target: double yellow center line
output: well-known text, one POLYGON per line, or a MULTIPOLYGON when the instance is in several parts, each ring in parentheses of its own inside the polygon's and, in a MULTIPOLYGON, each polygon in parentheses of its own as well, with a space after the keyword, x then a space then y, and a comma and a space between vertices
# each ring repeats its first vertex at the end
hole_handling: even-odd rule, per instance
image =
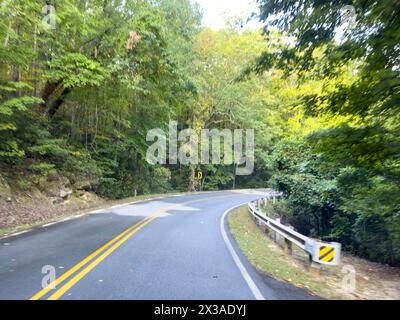
POLYGON ((85 258, 55 280, 49 285, 39 291, 29 299, 32 300, 38 300, 40 299, 66 280, 68 280, 62 287, 56 290, 47 300, 57 300, 62 296, 86 275, 101 262, 134 234, 146 225, 155 219, 156 219, 158 214, 171 210, 177 207, 186 205, 190 203, 205 201, 216 198, 232 197, 236 195, 228 195, 226 196, 221 196, 211 197, 204 199, 194 200, 174 205, 161 209, 148 217, 134 224, 85 258), (72 275, 79 271, 78 273, 74 276, 72 275))
POLYGON ((37 300, 41 298, 54 288, 63 282, 80 269, 87 264, 87 266, 67 282, 64 285, 48 298, 48 300, 57 300, 64 294, 96 266, 140 229, 152 221, 157 217, 151 217, 151 216, 136 223, 112 239, 100 248, 95 251, 70 269, 58 278, 48 286, 44 288, 31 297, 30 300, 37 300), (89 263, 92 259, 93 261, 89 263))

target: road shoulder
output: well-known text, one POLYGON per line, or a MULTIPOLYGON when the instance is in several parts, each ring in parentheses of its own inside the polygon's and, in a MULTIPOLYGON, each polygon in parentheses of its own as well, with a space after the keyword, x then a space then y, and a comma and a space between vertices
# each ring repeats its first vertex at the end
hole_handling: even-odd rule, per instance
POLYGON ((247 206, 240 206, 242 207, 230 209, 227 216, 223 221, 228 238, 238 258, 261 293, 266 300, 311 300, 320 299, 319 297, 304 288, 298 287, 292 284, 270 276, 264 272, 254 262, 248 254, 251 250, 250 246, 243 246, 241 239, 237 237, 237 230, 232 228, 231 219, 239 212, 244 212, 243 209, 247 206))

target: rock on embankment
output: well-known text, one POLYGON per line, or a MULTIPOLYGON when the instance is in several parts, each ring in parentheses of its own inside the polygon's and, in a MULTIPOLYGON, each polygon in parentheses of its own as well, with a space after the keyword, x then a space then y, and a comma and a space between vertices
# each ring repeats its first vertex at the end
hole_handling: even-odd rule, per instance
POLYGON ((72 186, 67 178, 60 176, 56 176, 43 180, 39 184, 32 186, 26 190, 16 190, 11 187, 4 176, 0 175, 0 228, 7 228, 22 225, 29 225, 43 222, 51 220, 59 216, 65 215, 103 203, 105 201, 90 191, 91 187, 89 183, 82 183, 78 186, 76 185, 72 186))

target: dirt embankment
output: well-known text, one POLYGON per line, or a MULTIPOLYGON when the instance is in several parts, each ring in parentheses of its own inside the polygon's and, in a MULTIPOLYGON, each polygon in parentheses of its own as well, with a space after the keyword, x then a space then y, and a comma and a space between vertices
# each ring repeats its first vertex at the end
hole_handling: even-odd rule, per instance
POLYGON ((46 179, 35 185, 30 184, 29 188, 24 189, 11 187, 0 174, 0 237, 5 236, 37 226, 58 221, 71 216, 84 214, 94 210, 105 209, 115 205, 121 205, 163 197, 167 195, 188 194, 176 192, 165 194, 140 195, 133 197, 117 200, 108 200, 100 197, 91 191, 92 187, 89 182, 81 181, 77 184, 73 185, 64 177, 56 175, 46 179))
POLYGON ((18 226, 24 226, 37 224, 41 222, 45 222, 74 212, 100 205, 106 201, 89 192, 78 194, 71 194, 68 198, 57 204, 53 203, 52 200, 40 194, 20 194, 13 197, 11 201, 0 199, 0 229, 11 228, 18 226))
POLYGON ((67 178, 58 176, 45 181, 40 188, 35 186, 24 189, 10 187, 12 186, 0 175, 0 228, 2 234, 18 226, 23 228, 32 225, 39 224, 75 212, 104 204, 105 200, 95 195, 90 189, 89 185, 82 184, 81 187, 71 186, 67 178))

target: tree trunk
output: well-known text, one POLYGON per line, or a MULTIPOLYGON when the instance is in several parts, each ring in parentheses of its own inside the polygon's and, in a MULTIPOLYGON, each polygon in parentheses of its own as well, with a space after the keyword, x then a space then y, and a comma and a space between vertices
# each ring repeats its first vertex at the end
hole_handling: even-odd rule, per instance
POLYGON ((191 164, 189 166, 189 178, 188 191, 191 192, 195 191, 195 165, 191 164))
POLYGON ((63 88, 63 84, 61 80, 55 83, 53 82, 47 82, 42 92, 41 96, 44 102, 42 105, 47 113, 48 113, 50 117, 53 117, 58 110, 60 106, 64 103, 66 97, 71 90, 68 88, 63 88), (58 97, 54 96, 58 95, 58 97))

